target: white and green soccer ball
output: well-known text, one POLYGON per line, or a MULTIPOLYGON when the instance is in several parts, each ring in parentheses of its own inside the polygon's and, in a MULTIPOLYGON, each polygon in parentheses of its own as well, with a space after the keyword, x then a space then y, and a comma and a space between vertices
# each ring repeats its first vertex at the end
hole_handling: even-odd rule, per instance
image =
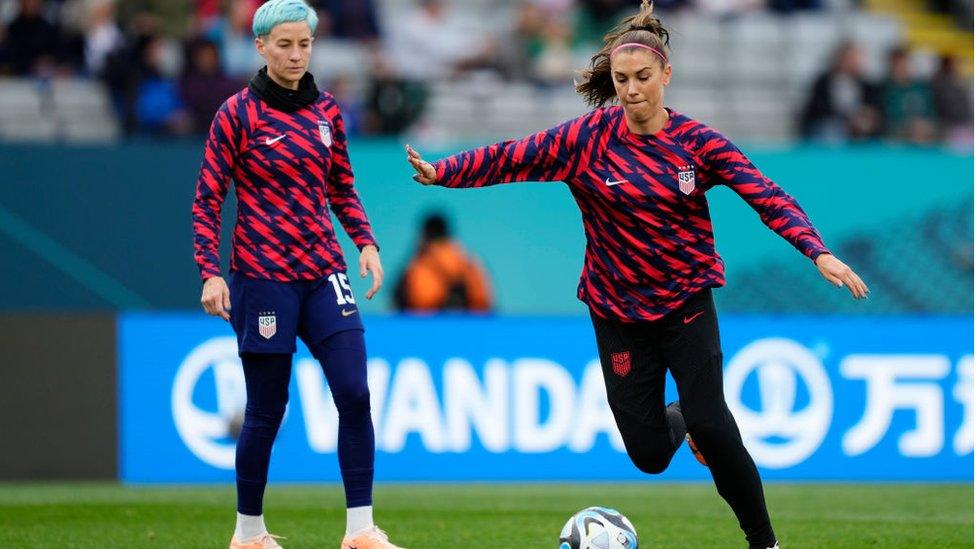
POLYGON ((601 507, 589 507, 578 512, 569 519, 561 531, 559 549, 638 549, 638 540, 636 531, 632 524, 624 515, 613 509, 601 507))

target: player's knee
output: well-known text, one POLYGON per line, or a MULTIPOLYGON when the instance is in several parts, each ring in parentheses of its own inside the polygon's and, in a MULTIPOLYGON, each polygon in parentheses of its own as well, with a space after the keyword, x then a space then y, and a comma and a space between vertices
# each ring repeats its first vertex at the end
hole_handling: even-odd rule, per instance
POLYGON ((370 414, 370 393, 368 388, 365 384, 362 386, 357 386, 343 389, 341 392, 334 395, 335 402, 340 418, 347 417, 356 417, 370 414))
POLYGON ((643 447, 628 448, 627 453, 634 465, 641 471, 648 474, 658 474, 662 473, 667 469, 672 457, 671 453, 652 448, 643 447))
POLYGON ((285 404, 279 406, 259 407, 250 405, 246 406, 243 426, 251 430, 277 432, 283 418, 285 410, 285 404))
POLYGON ((708 403, 701 405, 691 405, 687 406, 682 402, 682 415, 684 419, 687 430, 694 437, 696 433, 707 432, 722 431, 730 428, 735 429, 734 420, 730 412, 725 404, 708 403))
POLYGON ((698 421, 688 424, 688 431, 693 440, 695 440, 700 450, 703 448, 727 447, 732 444, 741 444, 741 440, 738 434, 738 430, 733 420, 727 420, 723 417, 716 417, 708 420, 698 421))

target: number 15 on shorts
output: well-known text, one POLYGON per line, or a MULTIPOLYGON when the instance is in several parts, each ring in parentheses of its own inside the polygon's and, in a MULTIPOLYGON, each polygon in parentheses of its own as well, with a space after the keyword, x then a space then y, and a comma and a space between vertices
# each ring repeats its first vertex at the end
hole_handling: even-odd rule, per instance
POLYGON ((335 291, 337 300, 337 304, 341 306, 349 304, 355 304, 355 300, 347 277, 345 273, 340 272, 330 275, 327 279, 332 285, 335 291))

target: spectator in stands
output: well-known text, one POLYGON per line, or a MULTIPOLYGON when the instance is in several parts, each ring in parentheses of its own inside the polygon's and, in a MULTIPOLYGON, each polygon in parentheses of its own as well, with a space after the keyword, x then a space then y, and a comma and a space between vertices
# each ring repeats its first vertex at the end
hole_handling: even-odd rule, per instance
MULTIPOLYGON (((579 12, 576 18, 577 24, 575 31, 575 37, 577 44, 598 45, 604 36, 634 4, 633 0, 578 0, 579 12)), ((665 12, 682 9, 688 7, 692 0, 655 0, 654 5, 656 10, 665 12)))
POLYGON ((114 0, 88 0, 86 3, 84 31, 84 59, 86 71, 92 75, 102 75, 105 71, 108 58, 125 46, 125 39, 117 23, 114 0))
POLYGON ((43 72, 54 64, 60 33, 59 28, 44 17, 45 5, 44 0, 20 0, 18 13, 7 27, 4 41, 0 48, 0 70, 17 75, 28 75, 43 72))
POLYGON ((222 15, 221 4, 221 0, 193 0, 195 9, 193 14, 194 22, 198 31, 203 30, 208 30, 221 19, 222 15))
POLYGON ((768 0, 768 6, 772 11, 782 13, 789 13, 804 10, 817 10, 823 7, 821 0, 768 0))
POLYGON ((749 12, 757 11, 766 7, 765 0, 694 0, 693 4, 696 10, 708 15, 723 17, 730 17, 749 12))
POLYGON ((423 82, 444 79, 469 69, 493 67, 493 55, 498 46, 490 36, 479 36, 460 26, 450 17, 442 0, 419 0, 413 9, 399 19, 391 34, 389 52, 393 65, 402 77, 415 82, 423 82))
POLYGON ((503 59, 506 76, 516 80, 529 81, 544 85, 566 84, 572 77, 575 66, 573 55, 574 44, 590 31, 589 22, 581 10, 558 9, 550 5, 543 5, 535 0, 521 0, 513 6, 511 31, 501 42, 498 57, 503 59), (569 22, 575 19, 578 28, 574 30, 569 22))
POLYGON ((807 102, 803 110, 800 123, 802 136, 808 139, 832 141, 860 140, 877 137, 881 128, 880 101, 878 89, 864 76, 861 50, 853 42, 845 42, 838 47, 829 70, 816 79, 807 102))
POLYGON ((503 59, 506 74, 510 77, 519 80, 529 80, 532 70, 532 60, 540 45, 542 30, 545 20, 545 15, 540 7, 531 0, 520 0, 512 7, 511 26, 511 31, 501 42, 499 57, 503 59))
POLYGON ((328 29, 327 34, 332 38, 362 41, 373 41, 379 37, 379 25, 373 0, 316 0, 309 3, 317 9, 319 14, 320 28, 327 24, 328 29))
POLYGON ((531 0, 544 11, 552 14, 565 15, 576 9, 579 0, 531 0))
POLYGON ((909 51, 906 47, 896 47, 889 54, 889 63, 888 74, 882 86, 882 97, 886 136, 914 143, 929 143, 936 138, 935 111, 931 88, 928 83, 918 77, 915 73, 909 51))
POLYGON ((195 133, 206 133, 217 110, 226 98, 234 94, 244 85, 243 81, 232 78, 223 72, 219 55, 219 50, 214 42, 204 39, 193 40, 187 47, 184 70, 179 82, 179 91, 182 102, 186 107, 195 133))
POLYGON ((353 137, 361 135, 364 115, 361 95, 356 88, 353 76, 341 74, 332 80, 325 89, 329 89, 338 104, 344 120, 346 137, 353 137))
POLYGON ((531 77, 537 83, 548 86, 562 86, 572 82, 575 65, 572 44, 573 37, 572 29, 567 20, 563 17, 556 15, 551 15, 543 21, 538 37, 537 46, 531 56, 531 77))
POLYGON ((973 102, 972 89, 969 85, 970 81, 961 74, 958 68, 958 61, 956 57, 949 54, 941 56, 939 68, 932 80, 931 85, 935 109, 937 114, 941 135, 946 141, 963 149, 967 148, 971 150, 973 143, 973 102))
MULTIPOLYGON (((633 3, 628 0, 580 0, 579 4, 580 8, 577 19, 575 34, 578 41, 587 44, 599 44, 605 33, 617 23, 624 9, 632 7, 633 3)), ((668 5, 673 4, 675 0, 664 0, 668 5)))
POLYGON ((477 259, 467 254, 461 245, 451 238, 447 221, 442 214, 431 214, 424 220, 417 250, 401 277, 394 293, 395 306, 399 311, 427 312, 451 310, 486 312, 492 307, 489 283, 486 275, 477 259))
POLYGON ((85 70, 85 61, 84 57, 85 43, 84 31, 87 24, 87 0, 62 0, 48 3, 43 13, 47 21, 57 29, 55 52, 53 56, 59 76, 71 77, 85 70))
POLYGON ((263 65, 263 61, 254 49, 254 40, 250 27, 253 14, 258 6, 251 0, 231 0, 228 6, 228 15, 217 21, 206 36, 219 45, 224 66, 225 72, 232 76, 244 79, 248 78, 263 65))
POLYGON ((167 76, 163 68, 163 60, 165 44, 159 35, 151 35, 142 38, 137 46, 139 65, 139 81, 136 92, 134 111, 138 130, 154 135, 187 134, 192 128, 191 123, 180 99, 176 82, 167 76))
POLYGON ((410 80, 397 75, 384 52, 377 50, 372 52, 372 67, 370 73, 370 80, 367 86, 363 123, 363 133, 383 135, 399 134, 412 125, 419 117, 425 108, 428 96, 427 84, 423 81, 410 80))
POLYGON ((367 92, 368 126, 376 133, 389 134, 402 132, 418 119, 425 106, 431 84, 476 69, 500 70, 497 41, 491 36, 474 31, 449 14, 443 0, 417 0, 392 29, 386 40, 385 53, 377 55, 367 92))

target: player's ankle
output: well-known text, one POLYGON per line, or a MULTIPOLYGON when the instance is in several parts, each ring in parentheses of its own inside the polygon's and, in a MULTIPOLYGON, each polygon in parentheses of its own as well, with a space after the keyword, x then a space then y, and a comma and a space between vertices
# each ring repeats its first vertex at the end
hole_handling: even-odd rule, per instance
POLYGON ((263 515, 246 515, 238 512, 237 517, 237 522, 235 528, 235 537, 241 542, 252 542, 267 534, 268 532, 264 522, 263 515))
POLYGON ((347 515, 346 536, 352 536, 362 533, 374 527, 373 516, 373 509, 372 505, 351 507, 347 508, 347 515))

